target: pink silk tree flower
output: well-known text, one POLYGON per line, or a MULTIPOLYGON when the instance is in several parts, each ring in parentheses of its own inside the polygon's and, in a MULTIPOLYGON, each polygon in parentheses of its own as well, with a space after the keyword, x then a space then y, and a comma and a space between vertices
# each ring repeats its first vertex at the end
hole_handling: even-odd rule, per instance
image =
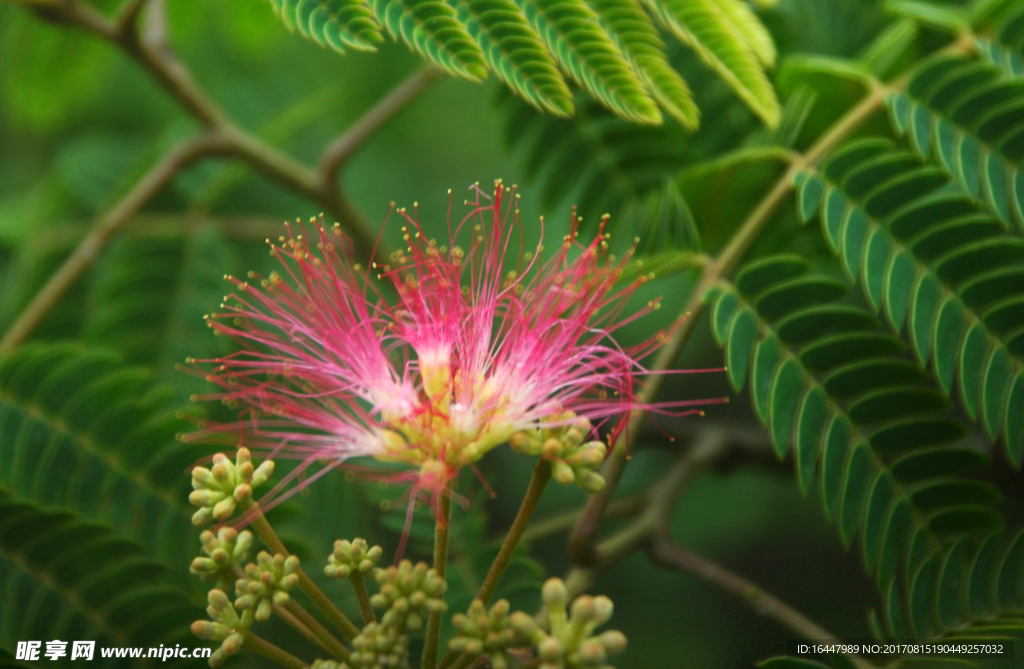
MULTIPOLYGON (((198 399, 217 399, 242 410, 238 423, 208 426, 188 438, 234 438, 249 448, 303 461, 292 473, 307 482, 356 457, 408 465, 399 478, 411 483, 414 498, 424 490, 435 504, 461 469, 516 436, 519 443, 574 428, 597 436, 591 422, 609 425, 612 441, 635 409, 682 415, 696 402, 644 403, 636 394, 637 376, 646 373, 639 361, 667 340, 664 331, 633 347, 620 346, 613 338, 615 331, 659 306, 653 301, 628 316, 623 313, 638 287, 651 278, 641 274, 623 283, 626 260, 610 258, 604 227, 588 245, 578 243, 575 212, 568 234, 546 260, 543 245, 523 254, 516 193, 499 182, 490 197, 476 187, 472 210, 450 234, 450 247, 426 239, 417 221, 403 210, 405 250, 394 252, 388 263, 363 267, 353 260, 350 242, 339 231, 312 220, 312 235, 291 228, 272 248, 284 269, 251 283, 228 277, 237 289, 208 320, 217 333, 234 337, 243 349, 223 358, 204 361, 207 378, 223 390, 198 399), (318 462, 322 468, 310 477, 306 469, 318 462), (459 238, 468 238, 467 249, 457 244, 459 238)), ((596 466, 607 451, 599 441, 599 445, 596 466)), ((596 459, 593 447, 585 458, 596 459)))

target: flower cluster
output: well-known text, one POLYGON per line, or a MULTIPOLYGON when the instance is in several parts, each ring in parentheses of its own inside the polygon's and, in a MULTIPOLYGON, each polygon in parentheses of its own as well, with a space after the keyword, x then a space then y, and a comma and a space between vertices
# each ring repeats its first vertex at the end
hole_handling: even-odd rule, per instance
POLYGON ((248 531, 239 532, 230 527, 221 527, 216 534, 209 530, 204 531, 200 536, 204 556, 196 557, 190 565, 190 572, 205 582, 215 582, 218 589, 227 590, 235 579, 236 570, 242 569, 241 565, 248 559, 248 553, 253 541, 253 535, 248 531))
POLYGON ((258 555, 256 564, 250 563, 244 568, 245 577, 236 580, 236 590, 237 598, 234 605, 241 610, 255 609, 255 620, 262 622, 269 620, 274 605, 283 606, 288 602, 290 597, 289 592, 298 582, 299 559, 295 556, 286 557, 281 554, 272 555, 262 550, 258 555))
POLYGON ((481 600, 474 600, 466 614, 455 614, 451 622, 459 634, 449 642, 449 649, 474 659, 486 654, 490 665, 496 669, 506 669, 519 663, 516 659, 528 654, 537 657, 539 669, 613 669, 607 664, 609 655, 621 653, 626 647, 626 638, 620 631, 609 630, 595 636, 594 631, 611 619, 613 604, 607 597, 583 595, 573 601, 570 610, 568 590, 559 578, 551 578, 542 587, 542 597, 545 607, 541 614, 535 617, 519 611, 509 614, 510 607, 507 600, 500 600, 488 611, 481 600))
MULTIPOLYGON (((575 213, 568 233, 551 253, 514 247, 522 232, 518 219, 518 195, 498 182, 490 197, 477 186, 470 214, 452 229, 448 245, 427 238, 415 217, 402 210, 405 248, 366 268, 353 261, 350 242, 339 231, 315 220, 271 244, 284 270, 245 281, 228 277, 236 289, 207 321, 216 332, 239 340, 242 351, 216 360, 196 361, 222 392, 199 398, 219 400, 245 413, 237 424, 207 426, 186 438, 207 439, 243 432, 246 445, 303 461, 291 475, 307 481, 353 458, 365 457, 408 467, 397 477, 411 483, 414 495, 425 490, 435 505, 459 471, 516 434, 576 427, 587 421, 606 425, 614 439, 631 409, 674 411, 691 403, 644 404, 635 391, 639 361, 666 339, 662 331, 635 347, 622 347, 612 339, 617 329, 658 307, 655 301, 624 317, 626 304, 650 275, 624 276, 626 259, 610 257, 604 227, 589 244, 579 243, 575 213), (311 476, 306 469, 317 462, 327 466, 311 476)), ((605 449, 594 449, 596 430, 587 422, 586 429, 557 451, 543 452, 555 465, 557 479, 592 491, 601 488, 594 472, 605 449)), ((203 479, 201 522, 224 516, 239 492, 218 479, 213 487, 203 479)))
POLYGON ((200 509, 192 516, 192 522, 197 526, 204 526, 215 520, 222 521, 230 517, 240 505, 245 506, 252 500, 253 490, 267 481, 274 471, 274 462, 270 460, 265 461, 257 468, 252 464, 250 451, 244 447, 238 449, 234 463, 221 452, 213 456, 213 466, 209 469, 197 466, 192 469, 192 481, 193 491, 190 495, 189 502, 200 509))

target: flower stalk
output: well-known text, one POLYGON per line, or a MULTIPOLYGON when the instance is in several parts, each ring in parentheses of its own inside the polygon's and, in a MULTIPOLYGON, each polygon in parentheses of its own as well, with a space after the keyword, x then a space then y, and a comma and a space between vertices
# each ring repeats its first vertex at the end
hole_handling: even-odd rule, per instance
MULTIPOLYGON (((444 496, 440 501, 435 527, 434 558, 433 567, 441 578, 445 577, 449 551, 450 535, 451 500, 450 496, 444 496)), ((435 669, 438 661, 438 652, 442 612, 438 611, 430 614, 427 627, 427 634, 422 659, 422 669, 435 669)))
POLYGON ((287 669, 308 669, 308 665, 300 659, 277 646, 257 636, 251 632, 247 632, 242 647, 265 658, 287 669))
MULTIPOLYGON (((329 621, 333 624, 350 639, 354 639, 360 632, 359 628, 342 612, 333 603, 316 585, 300 567, 297 571, 298 579, 298 585, 329 621)), ((268 547, 275 553, 285 555, 291 555, 280 540, 267 520, 256 502, 252 502, 244 511, 252 527, 268 547)))

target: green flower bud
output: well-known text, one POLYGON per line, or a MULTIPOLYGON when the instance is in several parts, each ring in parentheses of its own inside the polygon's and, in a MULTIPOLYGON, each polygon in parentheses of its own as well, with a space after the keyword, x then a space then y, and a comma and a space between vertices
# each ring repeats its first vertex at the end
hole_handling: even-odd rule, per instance
POLYGON ((423 618, 432 613, 441 613, 448 608, 442 598, 448 586, 435 569, 430 569, 425 563, 421 562, 414 565, 410 560, 403 560, 399 565, 377 570, 376 579, 380 587, 379 593, 371 597, 371 604, 377 609, 387 609, 381 620, 383 625, 417 631, 422 625, 423 618))
POLYGON ((298 582, 299 559, 295 556, 286 557, 280 554, 272 556, 264 550, 257 555, 257 564, 249 563, 245 568, 246 577, 236 581, 236 607, 243 610, 255 610, 255 620, 262 622, 269 619, 274 605, 284 606, 290 600, 289 592, 298 582))
POLYGON ((274 470, 274 462, 269 459, 256 468, 252 465, 250 452, 244 447, 238 449, 234 464, 222 453, 216 454, 213 458, 214 465, 209 469, 195 466, 192 471, 192 484, 194 489, 189 498, 190 503, 201 508, 193 515, 192 521, 196 526, 203 526, 215 520, 223 521, 230 517, 241 504, 244 508, 251 502, 253 489, 266 482, 274 470))
POLYGON ((365 539, 357 538, 351 542, 344 540, 336 540, 334 547, 334 551, 328 558, 328 564, 325 568, 325 574, 331 578, 347 578, 354 575, 363 576, 371 572, 381 557, 383 552, 382 548, 378 546, 369 547, 365 539))
POLYGON ((408 669, 410 665, 408 647, 409 639, 406 634, 401 634, 394 628, 385 624, 371 623, 363 628, 362 632, 352 640, 353 650, 348 660, 340 666, 346 669, 408 669))
POLYGON ((488 654, 492 668, 507 667, 512 658, 509 652, 511 648, 522 647, 529 644, 529 637, 518 634, 509 615, 510 606, 507 600, 499 600, 488 611, 482 601, 476 599, 470 606, 466 614, 456 614, 452 619, 452 624, 458 631, 458 635, 449 642, 450 649, 460 653, 468 653, 474 656, 488 654))
POLYGON ((551 578, 542 587, 542 597, 546 607, 545 614, 539 623, 528 616, 517 612, 510 617, 512 626, 522 638, 528 639, 536 650, 539 661, 538 669, 611 669, 607 664, 608 655, 623 652, 626 646, 626 637, 617 631, 608 631, 599 636, 593 636, 594 630, 609 620, 614 609, 611 600, 603 596, 592 597, 587 595, 578 597, 567 612, 568 592, 561 579, 551 578))
POLYGON ((624 651, 627 646, 627 640, 624 634, 616 630, 608 630, 601 634, 599 638, 604 648, 608 654, 618 654, 624 651))
POLYGON ((550 608, 564 608, 568 601, 568 591, 563 581, 558 578, 550 578, 544 584, 542 588, 542 598, 545 604, 550 608))
POLYGON ((245 611, 240 617, 224 591, 212 588, 208 595, 208 605, 207 612, 212 621, 197 621, 192 624, 191 629, 194 635, 202 639, 217 641, 221 641, 221 646, 213 652, 209 661, 210 666, 215 668, 220 666, 232 655, 236 654, 241 648, 247 631, 251 626, 254 618, 251 611, 245 611))
POLYGON ((311 669, 349 669, 347 664, 343 662, 341 663, 331 660, 316 659, 311 666, 311 669))
POLYGON ((201 533, 202 552, 209 557, 196 557, 190 565, 190 572, 205 582, 215 582, 218 589, 226 590, 234 579, 235 569, 248 559, 248 552, 252 544, 253 536, 249 531, 238 532, 231 527, 221 527, 216 534, 208 530, 201 533))
POLYGON ((591 424, 585 417, 577 417, 572 411, 552 414, 546 421, 569 423, 555 428, 535 428, 514 433, 508 440, 513 449, 525 455, 540 455, 542 459, 551 463, 553 478, 562 485, 576 484, 587 492, 594 493, 604 488, 604 480, 597 472, 607 455, 607 446, 601 441, 584 441, 593 431, 591 424))

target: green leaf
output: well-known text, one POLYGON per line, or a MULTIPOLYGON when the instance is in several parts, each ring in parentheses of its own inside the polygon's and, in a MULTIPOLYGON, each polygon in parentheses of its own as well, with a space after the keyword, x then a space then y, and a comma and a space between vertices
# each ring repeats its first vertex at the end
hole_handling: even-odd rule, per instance
POLYGON ((1007 407, 1005 412, 1005 423, 1003 431, 1008 459, 1018 468, 1024 456, 1024 372, 1018 372, 1012 384, 1007 400, 1007 407))
POLYGON ((988 357, 982 365, 982 374, 980 378, 979 412, 984 428, 990 439, 994 441, 1000 432, 1001 422, 1012 373, 1012 363, 1009 353, 1003 348, 992 348, 988 357))
POLYGON ((891 470, 897 480, 904 483, 915 483, 944 476, 968 472, 987 466, 990 459, 983 453, 971 449, 955 447, 944 447, 910 453, 901 457, 892 464, 891 470))
POLYGON ((965 505, 945 508, 935 513, 928 520, 928 526, 931 531, 940 535, 975 533, 990 533, 1001 530, 1003 526, 1002 517, 988 506, 976 505, 965 505))
POLYGON ((894 577, 890 581, 885 591, 885 618, 887 628, 891 637, 900 639, 909 638, 908 626, 897 581, 894 577))
POLYGON ((988 350, 988 338, 984 326, 980 323, 975 323, 965 333, 959 358, 959 386, 961 403, 970 418, 977 420, 978 416, 979 387, 981 376, 982 364, 988 350))
POLYGON ((896 573, 906 548, 909 533, 913 525, 913 505, 907 498, 896 499, 890 509, 885 523, 881 549, 877 566, 876 581, 881 589, 893 578, 896 573))
POLYGON ((875 431, 870 438, 871 447, 875 452, 885 455, 893 455, 921 447, 952 442, 965 438, 970 431, 960 422, 942 417, 914 418, 892 423, 875 431))
POLYGON ((1021 571, 1024 564, 1024 532, 1019 532, 1007 549, 1002 558, 999 568, 996 583, 996 600, 999 606, 1005 609, 1013 607, 1024 598, 1024 572, 1021 571))
POLYGON ((956 625, 961 619, 961 591, 965 581, 969 576, 967 566, 973 555, 974 546, 972 540, 962 539, 952 545, 948 550, 941 564, 938 578, 937 599, 937 610, 940 626, 947 629, 956 625))
POLYGON ((688 129, 695 130, 698 124, 699 112, 689 87, 680 75, 672 69, 664 53, 664 46, 653 23, 641 6, 638 0, 593 0, 592 6, 600 17, 601 24, 613 38, 616 44, 632 65, 637 74, 664 110, 688 129))
POLYGON ((936 323, 932 328, 934 341, 933 348, 932 367, 943 391, 948 396, 951 392, 956 369, 957 358, 960 351, 961 333, 964 329, 965 321, 965 310, 961 301, 952 297, 947 297, 936 310, 936 323))
POLYGON ((802 368, 796 359, 790 358, 780 365, 774 375, 768 410, 769 433, 777 455, 780 460, 784 458, 791 440, 798 401, 804 382, 802 368))
POLYGON ((71 345, 28 345, 0 360, 0 485, 41 504, 69 506, 115 525, 149 547, 154 555, 183 565, 197 546, 190 520, 193 509, 187 502, 189 487, 183 472, 209 450, 177 442, 176 434, 184 428, 161 393, 153 392, 149 376, 143 369, 124 367, 113 353, 71 345))
POLYGON ((932 273, 920 273, 911 288, 908 315, 909 336, 915 355, 922 365, 927 363, 930 355, 931 347, 931 329, 933 317, 938 302, 942 294, 942 288, 937 278, 932 273))
MULTIPOLYGON (((981 422, 994 442, 1008 429, 1006 398, 1008 379, 1024 369, 1024 327, 1024 282, 1020 281, 1020 263, 1024 261, 1024 241, 1003 232, 1000 222, 961 196, 951 195, 949 188, 921 187, 901 206, 875 209, 879 217, 867 216, 867 247, 838 233, 832 212, 843 211, 844 222, 870 205, 870 199, 889 188, 886 183, 908 183, 909 176, 924 173, 901 152, 886 152, 885 143, 861 139, 837 150, 821 169, 828 182, 828 194, 820 206, 823 235, 846 266, 853 257, 861 257, 860 281, 871 304, 880 304, 892 329, 898 334, 907 321, 907 338, 921 364, 929 361, 942 392, 950 396, 956 384, 965 413, 981 422)), ((962 79, 960 58, 940 58, 918 72, 910 86, 912 94, 937 96, 948 80, 962 79)))
POLYGON ((798 482, 802 493, 806 496, 814 477, 815 469, 828 413, 827 397, 819 387, 813 387, 804 392, 801 398, 796 420, 795 463, 798 482))
POLYGON ((758 296, 769 286, 804 275, 811 266, 809 262, 800 256, 786 254, 773 256, 752 262, 744 267, 737 277, 735 283, 737 289, 741 295, 748 299, 752 299, 758 296))
POLYGON ((454 76, 474 81, 485 79, 487 75, 486 61, 482 50, 457 17, 454 8, 441 0, 372 0, 371 5, 377 20, 385 26, 393 38, 401 37, 410 48, 454 76))
POLYGON ((995 503, 1001 501, 1001 495, 998 488, 987 482, 968 480, 955 480, 951 481, 940 481, 915 489, 911 496, 916 507, 924 511, 928 511, 947 506, 963 504, 974 504, 995 503))
MULTIPOLYGON (((723 5, 724 0, 644 0, 646 6, 664 25, 666 29, 694 50, 700 58, 734 89, 739 97, 771 128, 779 122, 780 105, 773 89, 753 48, 723 5)), ((738 4, 733 0, 730 5, 738 4)))
MULTIPOLYGON (((98 645, 145 646, 180 643, 195 645, 188 625, 203 614, 184 591, 169 584, 170 568, 145 556, 145 548, 121 535, 110 525, 90 520, 71 510, 36 505, 0 487, 0 588, 10 597, 0 609, 0 626, 6 630, 18 630, 20 635, 46 639, 68 638, 70 634, 96 640, 98 645)), ((102 660, 98 652, 94 660, 98 666, 121 666, 115 662, 102 660)), ((186 663, 191 667, 203 666, 205 661, 186 663)))
POLYGON ((603 104, 625 118, 644 124, 660 124, 662 119, 660 111, 611 37, 600 27, 598 14, 582 0, 515 0, 555 58, 572 79, 584 88, 603 104))
POLYGON ((712 331, 716 342, 719 346, 724 346, 734 317, 737 312, 737 307, 740 301, 740 296, 731 291, 722 291, 716 297, 711 308, 712 331))
POLYGON ((817 662, 800 658, 782 657, 775 657, 760 662, 757 666, 762 669, 831 669, 827 666, 817 662))
POLYGON ((801 350, 800 357, 804 365, 809 369, 816 372, 830 371, 849 362, 867 358, 895 355, 906 349, 901 340, 887 334, 872 332, 853 332, 846 334, 827 336, 809 344, 801 350))
POLYGON ((844 546, 849 547, 855 532, 862 518, 862 509, 871 473, 871 453, 864 444, 859 444, 852 448, 843 473, 839 512, 839 530, 844 546))
POLYGON ((826 517, 830 520, 837 511, 842 489, 842 479, 847 449, 850 442, 851 426, 846 418, 838 414, 834 414, 825 435, 823 447, 821 481, 822 497, 826 517))
POLYGON ((896 420, 930 411, 940 411, 951 407, 950 403, 944 395, 929 388, 900 386, 893 388, 885 388, 862 396, 850 405, 848 412, 851 419, 858 424, 874 424, 896 420))
POLYGON ((970 617, 977 619, 988 616, 992 611, 992 605, 994 598, 993 590, 1002 550, 1002 543, 1000 535, 992 535, 983 542, 976 553, 969 567, 968 583, 966 587, 967 599, 967 611, 970 617))
POLYGON ((574 110, 572 96, 551 55, 519 7, 511 0, 468 0, 455 6, 458 17, 479 46, 491 70, 512 90, 536 108, 560 117, 570 116, 574 110))
POLYGON ((862 557, 867 574, 874 574, 880 558, 885 538, 885 525, 889 519, 889 515, 894 497, 894 488, 892 480, 887 472, 883 471, 877 474, 869 490, 865 511, 864 530, 862 537, 862 557))
POLYGON ((803 172, 804 177, 801 181, 797 190, 798 204, 798 212, 801 221, 806 223, 817 214, 822 195, 823 195, 825 186, 824 180, 816 174, 808 172, 803 172))
POLYGON ((768 409, 771 387, 771 382, 774 377, 774 373, 781 357, 781 344, 776 337, 771 335, 755 344, 753 362, 750 373, 751 394, 758 417, 762 422, 767 423, 769 418, 768 409))
POLYGON ((726 351, 726 368, 730 382, 736 393, 740 391, 745 383, 746 377, 758 330, 756 314, 750 309, 740 309, 732 319, 727 338, 728 344, 726 351))
POLYGON ((932 592, 935 587, 938 573, 938 557, 933 555, 922 564, 912 576, 908 602, 909 616, 914 635, 918 638, 929 638, 935 634, 935 624, 932 617, 932 592))
POLYGON ((359 51, 376 51, 376 44, 383 41, 380 24, 376 20, 368 3, 364 0, 271 0, 271 4, 289 30, 295 31, 321 45, 330 47, 344 54, 347 47, 359 51))
POLYGON ((957 8, 940 6, 935 4, 916 0, 887 0, 886 7, 887 11, 904 17, 911 18, 928 25, 955 33, 960 33, 969 27, 966 14, 957 8))

